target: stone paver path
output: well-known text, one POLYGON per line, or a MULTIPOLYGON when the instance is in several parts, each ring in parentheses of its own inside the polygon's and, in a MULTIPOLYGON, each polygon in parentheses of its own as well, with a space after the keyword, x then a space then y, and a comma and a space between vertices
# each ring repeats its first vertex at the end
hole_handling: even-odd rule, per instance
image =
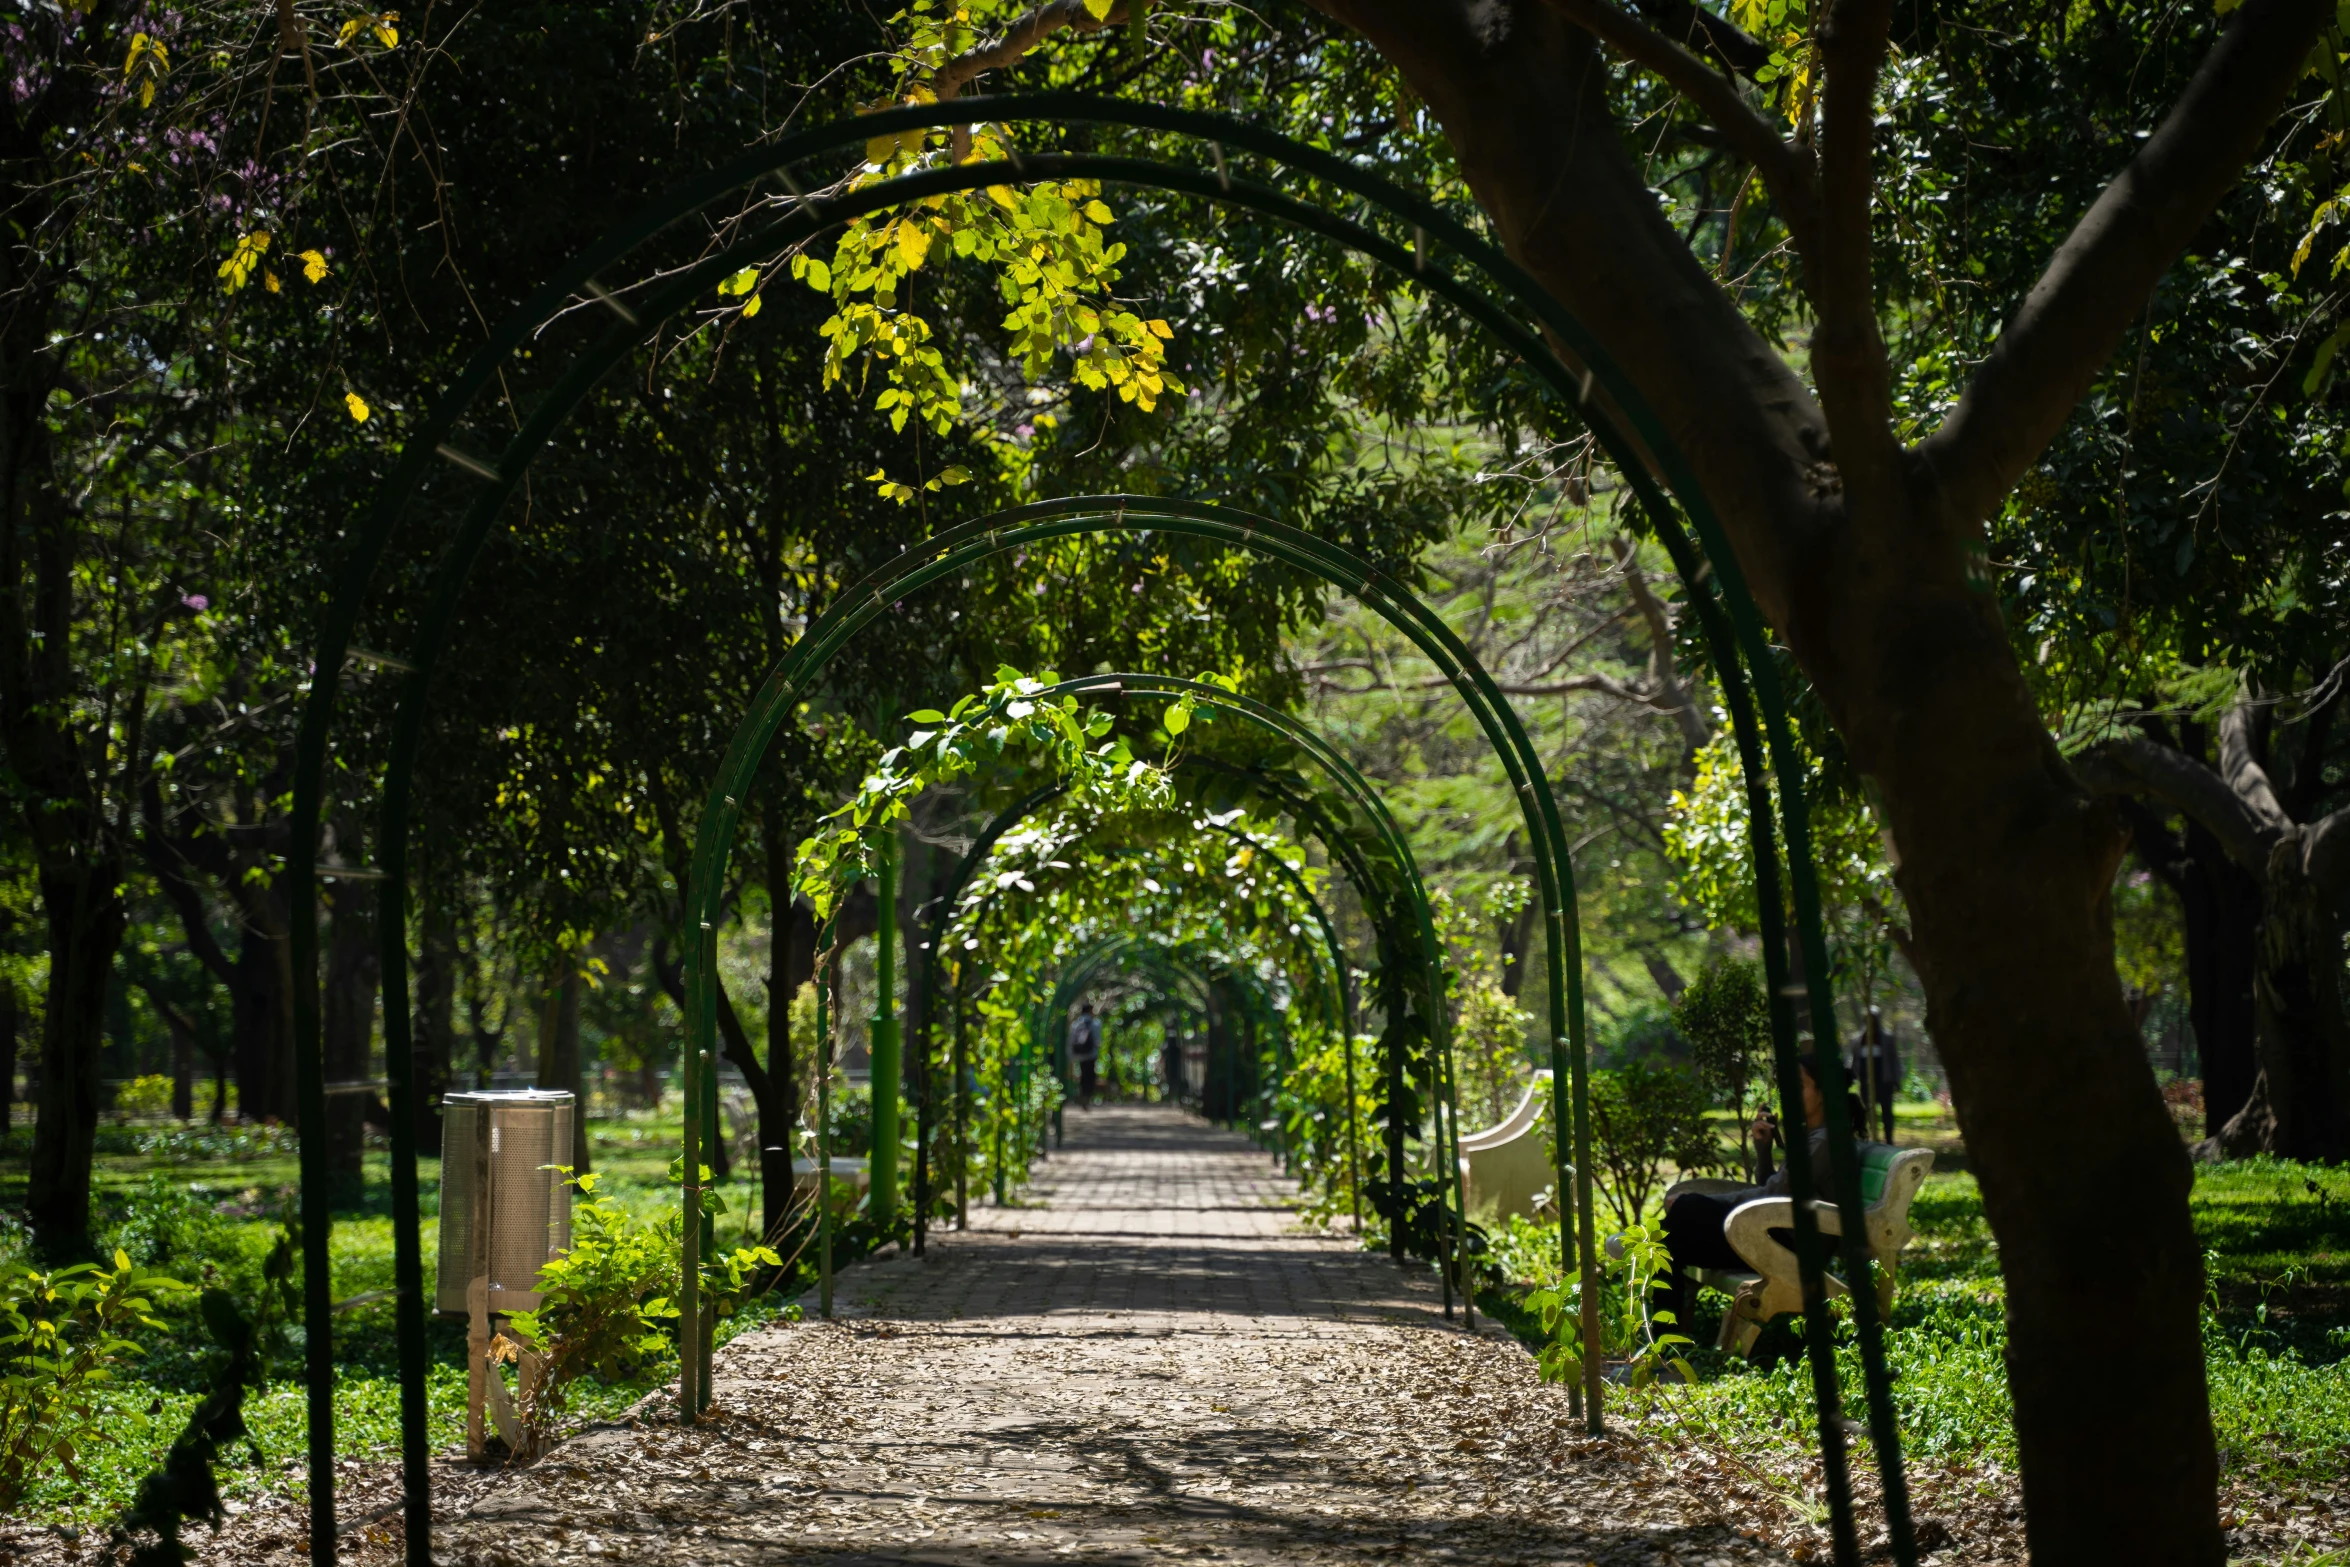
POLYGON ((737 1339, 718 1356, 715 1419, 691 1429, 654 1419, 573 1439, 534 1469, 502 1478, 446 1536, 446 1557, 472 1567, 607 1561, 641 1563, 1149 1561, 1718 1564, 1779 1559, 1724 1525, 1700 1476, 1667 1471, 1629 1442, 1583 1442, 1567 1423, 1564 1391, 1537 1384, 1530 1359, 1511 1339, 1446 1323, 1434 1279, 1295 1224, 1268 1158, 1240 1139, 1158 1106, 1069 1111, 1067 1137, 1019 1208, 974 1210, 971 1232, 935 1234, 927 1258, 878 1261, 842 1273, 836 1322, 777 1326, 737 1339))

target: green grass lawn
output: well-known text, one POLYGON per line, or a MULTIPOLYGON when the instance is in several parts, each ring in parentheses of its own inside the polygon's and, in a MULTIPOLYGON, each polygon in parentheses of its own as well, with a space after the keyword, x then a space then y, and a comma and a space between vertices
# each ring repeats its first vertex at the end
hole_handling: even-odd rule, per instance
MULTIPOLYGON (((2195 1225, 2210 1253, 2205 1343, 2222 1458, 2231 1479, 2287 1490, 2340 1482, 2350 1462, 2350 1171, 2258 1160, 2198 1169, 2192 1201, 2195 1225)), ((2002 1361, 2006 1337, 1995 1250, 1971 1175, 1936 1173, 1911 1211, 1918 1238, 1904 1258, 1903 1286, 1887 1335, 1906 1446, 1925 1459, 2009 1465, 2014 1455, 2002 1361)), ((291 1211, 297 1176, 291 1139, 269 1130, 214 1134, 163 1128, 108 1128, 102 1133, 98 1241, 163 1272, 255 1290, 261 1262, 291 1211)), ((213 1352, 189 1302, 179 1302, 106 1398, 84 1478, 50 1476, 27 1501, 32 1517, 87 1526, 112 1518, 177 1433, 204 1385, 213 1352)), ((1754 1364, 1701 1347, 1689 1357, 1700 1381, 1630 1395, 1622 1405, 1667 1434, 1796 1459, 1810 1445, 1810 1383, 1798 1358, 1754 1364)), ((391 1307, 379 1301, 337 1315, 337 1451, 346 1458, 381 1459, 396 1452, 397 1395, 391 1307)), ((247 1407, 259 1457, 222 1473, 228 1496, 301 1490, 304 1423, 297 1324, 268 1391, 247 1407)), ((607 1192, 646 1214, 676 1201, 666 1175, 679 1130, 674 1118, 592 1121, 593 1157, 607 1192)), ((386 1155, 369 1155, 364 1204, 335 1218, 332 1291, 338 1301, 392 1286, 386 1155)), ((430 1318, 432 1441, 444 1452, 462 1443, 463 1322, 430 1318)), ((1495 1254, 1512 1279, 1556 1279, 1557 1232, 1520 1221, 1495 1254)), ((586 1387, 575 1403, 578 1420, 609 1418, 667 1377, 666 1366, 631 1384, 586 1387)), ((731 1243, 756 1222, 756 1185, 737 1180, 720 1234, 731 1243)), ((19 1200, 27 1132, 17 1132, 0 1163, 0 1205, 19 1200)), ((438 1162, 424 1164, 426 1290, 433 1284, 438 1162)), ((1691 1325, 1701 1346, 1711 1346, 1719 1298, 1691 1325)), ((0 1261, 22 1253, 22 1232, 0 1232, 0 1261)), ((1857 1356, 1847 1342, 1843 1370, 1857 1384, 1857 1356)), ((771 1306, 747 1311, 735 1328, 763 1319, 771 1306)))
MULTIPOLYGON (((2350 1244, 2350 1170, 2262 1159, 2198 1168, 2191 1209, 2210 1275, 2203 1338, 2223 1471, 2232 1480, 2285 1491, 2337 1486, 2350 1468, 2350 1244)), ((1910 1212, 1918 1238, 1903 1255, 1901 1289, 1885 1336, 1906 1451, 1925 1458, 2011 1467, 2015 1454, 2003 1360, 2007 1337, 1996 1251, 1971 1174, 1932 1175, 1910 1212)), ((1709 1294, 1690 1329, 1699 1346, 1688 1357, 1700 1380, 1625 1395, 1631 1404, 1673 1429, 1746 1453, 1808 1449, 1814 1422, 1810 1381, 1788 1324, 1775 1327, 1756 1363, 1711 1349, 1723 1300, 1709 1294)), ((1557 1231, 1519 1221, 1497 1258, 1511 1277, 1547 1283, 1557 1278, 1557 1231)), ((1860 1360, 1848 1331, 1838 1356, 1846 1386, 1859 1386, 1860 1360)))
MULTIPOLYGON (((210 1132, 172 1127, 108 1127, 101 1130, 95 1239, 102 1253, 121 1246, 142 1265, 192 1282, 223 1282, 249 1297, 258 1297, 261 1263, 294 1210, 298 1173, 293 1138, 271 1128, 210 1132)), ((197 1318, 192 1297, 164 1305, 164 1332, 151 1333, 102 1398, 98 1428, 81 1442, 84 1475, 46 1475, 26 1499, 24 1513, 37 1520, 91 1526, 115 1517, 179 1432, 207 1385, 215 1348, 197 1318)), ((336 1451, 345 1458, 381 1459, 397 1452, 398 1402, 393 1314, 387 1299, 336 1314, 336 1451)), ((220 1475, 224 1495, 237 1500, 263 1490, 301 1493, 306 1432, 301 1329, 297 1322, 273 1371, 272 1385, 245 1405, 255 1450, 220 1475)), ((600 1191, 647 1215, 677 1202, 667 1174, 681 1133, 678 1120, 644 1117, 590 1122, 591 1158, 600 1176, 600 1191)), ((364 1202, 334 1216, 331 1293, 338 1302, 393 1287, 387 1153, 377 1149, 366 1156, 364 1202)), ((464 1322, 428 1316, 430 1430, 437 1450, 461 1449, 465 1419, 464 1322)), ((575 1423, 612 1417, 674 1374, 674 1361, 624 1385, 588 1384, 573 1398, 575 1423)), ((429 1300, 436 1275, 438 1160, 421 1160, 425 1289, 429 1300)), ((725 1187, 731 1210, 720 1222, 720 1240, 733 1245, 758 1222, 756 1178, 725 1187)), ((0 1206, 20 1206, 29 1132, 19 1129, 0 1158, 0 1206)), ((747 1308, 721 1336, 770 1317, 781 1300, 747 1308)), ((0 1230, 0 1262, 23 1256, 23 1233, 0 1230)))

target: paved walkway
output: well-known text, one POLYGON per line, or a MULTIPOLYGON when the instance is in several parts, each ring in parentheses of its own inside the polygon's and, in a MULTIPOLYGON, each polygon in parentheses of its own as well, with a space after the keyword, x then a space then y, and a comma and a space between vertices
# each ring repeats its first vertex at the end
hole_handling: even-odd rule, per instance
POLYGON ((737 1339, 718 1356, 715 1419, 691 1429, 664 1422, 589 1433, 492 1488, 447 1535, 447 1558, 470 1567, 565 1563, 1032 1563, 1070 1561, 1677 1563, 1689 1567, 1775 1560, 1713 1515, 1702 1483, 1655 1466, 1630 1442, 1581 1442, 1567 1422, 1563 1390, 1538 1385, 1525 1352, 1499 1333, 1472 1336, 1445 1321, 1433 1279, 1296 1226, 1268 1158, 1242 1140, 1163 1107, 1070 1111, 1067 1137, 1018 1208, 974 1210, 971 1232, 935 1235, 929 1257, 869 1263, 841 1275, 836 1322, 778 1326, 737 1339))

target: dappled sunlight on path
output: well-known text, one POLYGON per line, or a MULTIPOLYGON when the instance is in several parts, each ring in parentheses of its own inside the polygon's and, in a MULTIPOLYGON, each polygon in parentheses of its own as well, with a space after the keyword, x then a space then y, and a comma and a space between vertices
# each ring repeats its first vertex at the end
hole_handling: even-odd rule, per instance
POLYGON ((843 1272, 836 1322, 773 1326, 733 1341, 718 1356, 715 1418, 692 1429, 660 1419, 588 1433, 492 1487, 449 1532, 448 1559, 475 1567, 568 1563, 983 1562, 1214 1560, 1704 1564, 1776 1560, 1714 1519, 1709 1505, 1625 1443, 1576 1441, 1561 1390, 1537 1385, 1529 1357, 1507 1337, 1448 1325, 1433 1278, 1297 1226, 1269 1158, 1241 1138, 1159 1106, 1070 1110, 1067 1134, 1017 1208, 975 1210, 969 1233, 937 1232, 928 1258, 890 1258, 843 1272))

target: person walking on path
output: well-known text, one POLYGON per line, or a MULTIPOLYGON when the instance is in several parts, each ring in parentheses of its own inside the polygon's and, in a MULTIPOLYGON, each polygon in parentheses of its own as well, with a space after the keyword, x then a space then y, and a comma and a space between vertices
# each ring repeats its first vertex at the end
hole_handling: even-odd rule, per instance
POLYGON ((1091 1003, 1082 1004, 1079 1015, 1072 1021, 1069 1039, 1070 1057, 1079 1074, 1079 1108, 1089 1108, 1097 1086, 1097 1072, 1101 1035, 1100 1023, 1091 1003))
MULTIPOLYGON (((1885 1025, 1880 1008, 1871 1005, 1853 1051, 1850 1077, 1881 1122, 1885 1143, 1895 1142, 1894 1100, 1903 1077, 1892 1031, 1885 1025)), ((1855 1129, 1865 1137, 1869 1118, 1864 1116, 1855 1129)))

